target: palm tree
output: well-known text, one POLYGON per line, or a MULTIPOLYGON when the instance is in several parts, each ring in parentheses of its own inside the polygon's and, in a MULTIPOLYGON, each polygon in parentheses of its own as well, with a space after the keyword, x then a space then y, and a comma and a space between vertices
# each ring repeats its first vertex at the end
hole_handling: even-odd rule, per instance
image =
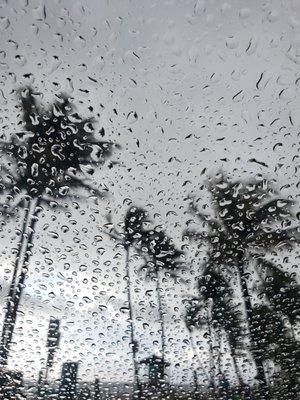
POLYGON ((64 94, 58 95, 52 105, 48 108, 43 107, 38 101, 39 94, 30 88, 24 88, 18 92, 20 100, 22 123, 22 132, 12 134, 10 138, 0 143, 1 150, 4 155, 6 164, 1 166, 2 174, 2 182, 1 187, 3 200, 2 209, 3 215, 13 215, 24 209, 22 228, 11 282, 8 294, 0 346, 0 362, 6 366, 9 353, 20 301, 24 287, 24 283, 28 272, 28 265, 32 250, 38 214, 42 210, 42 206, 48 204, 53 207, 59 206, 59 202, 62 198, 67 199, 75 195, 78 200, 83 196, 77 193, 80 189, 87 192, 89 197, 100 198, 105 196, 107 189, 102 190, 92 185, 89 177, 93 174, 94 168, 103 164, 112 154, 115 145, 110 142, 96 139, 92 118, 82 118, 75 111, 71 99, 64 94))
MULTIPOLYGON (((294 331, 294 326, 299 322, 300 312, 300 287, 292 273, 283 270, 281 266, 263 258, 258 258, 256 262, 260 280, 260 292, 266 298, 268 305, 260 308, 256 307, 256 320, 263 321, 261 325, 266 324, 266 319, 270 327, 273 320, 271 332, 268 336, 268 341, 271 347, 271 358, 273 362, 279 366, 281 371, 281 378, 288 383, 283 395, 290 399, 297 398, 297 382, 300 376, 299 361, 300 356, 299 345, 296 335, 294 331)), ((256 335, 261 331, 257 328, 256 335)))
MULTIPOLYGON (((186 301, 186 305, 185 324, 187 329, 189 333, 189 341, 193 351, 193 358, 197 358, 199 368, 204 375, 207 382, 209 382, 210 386, 214 386, 214 381, 213 376, 209 376, 206 371, 199 354, 197 344, 194 338, 194 330, 199 329, 206 323, 206 319, 201 313, 203 314, 203 304, 199 298, 193 298, 186 301)), ((213 355, 213 350, 210 339, 210 355, 213 355)))
POLYGON ((277 364, 280 368, 282 377, 288 376, 292 384, 295 385, 299 376, 299 357, 300 353, 299 348, 299 344, 296 339, 290 335, 290 331, 278 313, 273 308, 268 305, 262 304, 254 305, 253 312, 253 328, 255 340, 254 344, 257 350, 265 360, 271 360, 277 364))
POLYGON ((199 291, 206 302, 210 299, 212 304, 211 307, 211 317, 214 329, 218 332, 223 332, 226 336, 230 351, 231 358, 232 358, 235 371, 239 383, 240 385, 242 381, 237 362, 237 352, 242 349, 244 345, 242 340, 243 332, 242 322, 240 314, 233 302, 233 292, 227 280, 223 277, 222 273, 214 268, 212 263, 208 259, 206 268, 203 275, 199 280, 199 291))
POLYGON ((163 270, 170 277, 176 279, 178 271, 184 268, 182 257, 184 253, 175 246, 172 240, 168 237, 164 231, 156 229, 147 232, 142 238, 141 245, 142 243, 142 250, 145 260, 145 264, 142 268, 147 278, 155 281, 156 285, 156 291, 158 303, 158 309, 161 338, 161 355, 163 362, 165 362, 166 344, 164 309, 163 301, 164 301, 163 291, 161 285, 161 279, 160 274, 163 270))
POLYGON ((285 336, 286 329, 281 318, 267 305, 263 304, 258 304, 253 307, 252 314, 253 332, 256 332, 252 335, 255 339, 253 345, 258 353, 259 353, 264 360, 274 359, 275 353, 275 348, 280 347, 280 343, 281 339, 285 336))
MULTIPOLYGON (((137 361, 138 344, 135 337, 135 331, 133 310, 132 291, 132 283, 130 267, 130 250, 133 249, 137 251, 140 251, 142 239, 146 233, 147 215, 146 211, 138 207, 132 206, 127 212, 124 219, 124 223, 122 225, 123 229, 121 232, 112 225, 107 233, 112 239, 118 243, 121 243, 125 251, 125 275, 127 287, 127 299, 129 314, 128 320, 131 340, 130 344, 132 349, 134 372, 134 383, 136 386, 139 394, 140 385, 138 371, 138 359, 137 361)), ((108 219, 111 224, 111 219, 109 215, 108 219)))
MULTIPOLYGON (((233 182, 220 173, 219 179, 211 179, 208 184, 214 210, 214 217, 201 213, 193 203, 191 209, 200 221, 203 227, 208 227, 207 231, 196 232, 189 229, 185 232, 188 236, 208 243, 209 247, 208 251, 210 259, 214 261, 214 265, 228 267, 237 274, 240 283, 250 335, 251 351, 257 372, 257 377, 267 398, 268 394, 267 383, 262 356, 255 348, 254 344, 253 317, 253 307, 248 279, 250 274, 249 260, 256 261, 258 253, 262 255, 278 247, 288 246, 292 247, 299 239, 299 229, 291 226, 291 201, 278 197, 272 187, 266 180, 258 181, 254 180, 246 182, 240 181, 233 182)), ((255 263, 256 268, 260 265, 255 263)))
POLYGON ((215 387, 214 378, 216 368, 214 358, 215 360, 213 341, 213 337, 216 336, 218 340, 219 351, 218 360, 219 368, 218 372, 221 377, 221 345, 222 335, 225 333, 237 378, 240 384, 242 380, 237 363, 237 351, 243 347, 242 338, 242 322, 238 311, 233 303, 233 292, 225 278, 211 266, 208 260, 207 265, 202 276, 198 281, 198 287, 199 293, 198 304, 205 304, 206 314, 204 318, 200 316, 202 306, 194 307, 193 314, 193 318, 196 323, 195 325, 200 329, 204 326, 207 328, 209 335, 209 342, 211 361, 211 384, 215 387))
POLYGON ((211 374, 214 389, 216 386, 215 382, 216 370, 216 362, 218 362, 218 373, 221 377, 221 356, 220 358, 221 348, 220 339, 221 339, 218 321, 219 302, 222 297, 225 297, 229 289, 228 284, 224 278, 209 267, 207 266, 203 274, 198 281, 198 288, 200 296, 204 301, 206 312, 206 319, 205 321, 209 336, 209 342, 211 361, 211 374), (218 349, 218 359, 215 361, 214 339, 217 335, 218 349))
POLYGON ((232 359, 235 373, 240 387, 243 381, 240 373, 237 360, 239 352, 244 348, 244 344, 242 340, 242 331, 243 331, 241 318, 238 311, 236 306, 233 305, 231 299, 225 299, 221 297, 213 302, 212 316, 212 320, 214 321, 215 328, 218 332, 222 332, 225 334, 229 347, 230 355, 232 359))
POLYGON ((285 384, 281 386, 284 388, 284 398, 289 399, 299 399, 299 390, 300 368, 300 351, 299 340, 296 339, 287 334, 286 330, 282 331, 278 330, 280 341, 277 336, 277 346, 275 346, 274 357, 274 363, 280 366, 280 376, 282 380, 285 384), (278 346, 278 341, 280 344, 278 346))
POLYGON ((282 267, 269 260, 262 258, 258 258, 256 261, 261 282, 261 291, 267 298, 269 303, 276 312, 287 317, 292 328, 300 319, 300 286, 292 274, 282 269, 282 267))

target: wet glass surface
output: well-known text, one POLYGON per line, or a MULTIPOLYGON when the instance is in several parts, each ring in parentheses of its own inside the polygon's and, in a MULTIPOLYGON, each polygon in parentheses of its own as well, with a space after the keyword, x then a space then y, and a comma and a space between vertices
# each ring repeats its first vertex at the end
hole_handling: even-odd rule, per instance
POLYGON ((299 311, 300 171, 299 167, 300 5, 299 0, 273 1, 219 0, 92 0, 78 1, 0 0, 0 236, 0 399, 69 400, 132 399, 175 399, 296 400, 299 392, 299 311))

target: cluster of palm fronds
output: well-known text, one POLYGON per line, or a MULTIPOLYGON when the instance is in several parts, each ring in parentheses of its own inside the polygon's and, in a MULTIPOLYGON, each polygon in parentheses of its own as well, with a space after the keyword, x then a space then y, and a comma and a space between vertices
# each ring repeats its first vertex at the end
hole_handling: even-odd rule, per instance
MULTIPOLYGON (((193 198, 190 211, 198 218, 202 229, 198 231, 190 228, 185 231, 185 235, 201 244, 206 241, 208 250, 203 276, 199 280, 199 298, 190 300, 188 326, 201 328, 203 324, 207 324, 210 337, 212 337, 212 330, 216 331, 218 339, 222 330, 226 336, 233 360, 238 380, 242 379, 237 365, 236 358, 240 349, 247 346, 244 333, 248 333, 249 342, 248 346, 256 368, 258 383, 265 387, 268 385, 265 368, 266 362, 272 362, 280 371, 281 376, 287 376, 295 383, 299 377, 299 352, 293 328, 299 320, 300 312, 300 290, 293 271, 284 271, 282 267, 269 260, 271 252, 284 248, 291 249, 300 239, 300 229, 292 225, 292 202, 281 198, 277 195, 267 181, 232 182, 222 174, 207 185, 210 191, 214 212, 213 216, 204 214, 199 211, 193 198), (236 307, 241 297, 243 301, 243 309, 236 307), (203 319, 202 308, 206 308, 207 316, 203 319), (260 285, 252 284, 256 277, 260 285)), ((213 369, 213 350, 211 347, 212 361, 213 369)), ((212 372, 212 379, 216 376, 212 372)))
MULTIPOLYGON (((183 232, 185 237, 207 246, 207 258, 198 261, 203 267, 203 274, 198 277, 198 297, 187 298, 186 324, 190 335, 191 345, 209 384, 214 388, 217 384, 216 377, 223 375, 220 369, 221 341, 227 341, 238 381, 242 384, 243 379, 237 360, 245 349, 251 354, 257 373, 256 378, 267 394, 268 383, 265 370, 265 363, 271 361, 282 374, 297 382, 299 374, 299 352, 294 328, 299 321, 300 300, 299 287, 293 274, 270 260, 269 256, 274 250, 284 248, 290 249, 299 242, 300 234, 298 227, 293 226, 292 202, 279 197, 267 181, 233 181, 220 174, 207 183, 215 215, 201 213, 196 198, 190 199, 190 212, 194 215, 189 225, 197 220, 201 227, 196 230, 189 227, 183 232), (194 336, 196 330, 205 330, 209 338, 210 366, 208 370, 203 367, 194 336), (251 278, 256 275, 260 285, 253 285, 251 278)), ((59 95, 51 107, 44 109, 38 101, 39 94, 28 87, 19 92, 22 114, 22 132, 12 135, 8 141, 1 142, 1 148, 4 159, 1 168, 2 213, 3 217, 20 213, 23 217, 20 239, 7 300, 1 339, 0 354, 2 365, 7 363, 20 301, 28 268, 38 216, 43 204, 48 203, 60 205, 60 198, 81 197, 85 190, 94 200, 103 197, 108 189, 97 187, 90 182, 95 169, 112 155, 116 144, 96 138, 92 118, 82 119, 75 111, 71 101, 66 95, 59 95)), ((108 224, 107 232, 111 238, 124 248, 130 331, 135 383, 139 386, 137 353, 138 347, 135 330, 130 261, 130 252, 133 248, 143 262, 141 272, 156 282, 163 363, 166 355, 164 299, 161 283, 163 272, 176 279, 178 271, 186 267, 183 250, 179 249, 162 229, 152 228, 146 210, 131 206, 126 215, 121 229, 108 224)), ((102 128, 99 136, 105 136, 102 128)))
MULTIPOLYGON (((130 263, 130 250, 132 249, 136 251, 144 261, 140 271, 144 273, 146 278, 156 281, 156 290, 158 302, 158 309, 160 325, 162 362, 165 364, 165 351, 166 347, 165 338, 165 326, 163 304, 163 292, 160 283, 161 279, 160 275, 161 271, 168 271, 169 276, 175 278, 178 270, 184 268, 184 264, 182 260, 183 252, 176 247, 171 239, 166 234, 163 230, 149 228, 150 221, 147 218, 147 212, 139 207, 131 207, 126 213, 123 225, 123 231, 120 231, 112 225, 108 232, 109 236, 118 243, 122 244, 126 253, 125 268, 128 298, 129 318, 131 337, 131 343, 133 351, 134 371, 135 371, 134 378, 138 387, 139 385, 138 363, 137 358, 138 344, 135 337, 132 295, 130 263)), ((109 215, 109 222, 111 220, 109 215)))
MULTIPOLYGON (((257 371, 256 378, 258 385, 264 389, 265 396, 268 397, 268 384, 266 366, 271 361, 279 371, 281 376, 295 383, 299 376, 299 352, 293 328, 299 321, 300 303, 300 290, 292 271, 286 272, 268 258, 273 250, 284 248, 290 249, 299 241, 300 232, 298 227, 291 226, 292 218, 292 202, 278 197, 267 181, 232 182, 222 174, 208 185, 211 195, 215 216, 205 215, 198 210, 195 199, 191 200, 190 211, 200 221, 201 231, 189 228, 184 231, 184 236, 197 241, 201 247, 205 243, 207 247, 207 256, 204 261, 199 260, 203 267, 203 273, 198 279, 198 297, 187 298, 185 320, 190 336, 190 343, 199 364, 199 370, 208 384, 215 388, 220 384, 224 372, 221 367, 221 350, 222 340, 226 340, 238 382, 241 386, 244 380, 237 360, 249 351, 257 371), (196 330, 203 330, 207 332, 210 355, 210 365, 208 369, 204 367, 194 336, 196 330), (252 284, 253 276, 257 277, 259 285, 252 284)), ((130 310, 130 322, 133 344, 135 340, 130 282, 129 251, 131 247, 144 258, 145 264, 142 268, 147 276, 154 277, 157 285, 158 307, 161 325, 162 360, 165 356, 165 331, 162 307, 162 292, 160 285, 159 271, 167 271, 169 276, 175 277, 178 270, 186 267, 183 258, 183 252, 176 248, 164 232, 149 228, 150 224, 145 210, 132 206, 125 217, 122 234, 112 226, 108 234, 115 240, 122 241, 126 254, 126 273, 128 277, 128 299, 130 310)), ((138 345, 134 345, 133 350, 135 362, 138 345)), ((136 380, 138 384, 138 375, 136 371, 136 380)))
POLYGON ((80 190, 86 191, 90 197, 97 199, 103 197, 107 193, 107 188, 100 189, 92 184, 89 178, 93 173, 93 167, 103 164, 105 160, 111 156, 113 149, 116 145, 110 142, 96 139, 93 126, 93 118, 84 119, 77 114, 71 101, 67 96, 63 94, 57 97, 56 101, 47 109, 43 108, 37 100, 40 94, 35 92, 30 87, 19 91, 19 96, 22 112, 22 131, 11 135, 9 139, 1 142, 0 146, 4 159, 1 165, 1 188, 3 202, 1 209, 3 217, 14 215, 20 210, 24 213, 19 244, 7 301, 0 345, 0 356, 2 363, 6 364, 10 347, 18 309, 28 269, 28 264, 32 249, 36 223, 43 204, 59 205, 60 198, 80 197, 80 190))

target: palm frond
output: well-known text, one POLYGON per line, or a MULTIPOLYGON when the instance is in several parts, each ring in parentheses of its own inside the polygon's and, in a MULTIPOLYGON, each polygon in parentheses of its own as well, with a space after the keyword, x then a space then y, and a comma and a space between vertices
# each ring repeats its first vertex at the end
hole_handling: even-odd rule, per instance
MULTIPOLYGON (((1 142, 0 147, 5 157, 9 157, 12 165, 11 172, 15 178, 15 184, 20 190, 24 189, 34 196, 46 195, 55 197, 68 186, 70 175, 68 171, 72 170, 76 173, 82 172, 81 167, 88 165, 95 166, 103 164, 112 154, 119 145, 96 138, 93 124, 95 119, 80 117, 76 112, 71 98, 64 94, 56 95, 56 99, 49 108, 45 108, 40 105, 38 100, 39 94, 29 87, 18 90, 20 101, 25 132, 12 134, 10 140, 6 142, 1 142)), ((90 185, 87 181, 72 177, 73 186, 77 189, 80 185, 85 190, 93 190, 96 196, 102 198, 106 195, 90 185)))
POLYGON ((210 240, 211 236, 206 232, 199 232, 194 229, 191 229, 189 228, 183 231, 183 237, 186 237, 197 242, 206 241, 210 240))
POLYGON ((95 196, 100 199, 104 199, 108 197, 108 191, 107 189, 103 191, 102 191, 95 187, 89 182, 83 179, 73 175, 69 175, 67 176, 71 179, 68 181, 68 185, 71 190, 74 188, 76 189, 81 188, 87 191, 91 196, 95 196))
POLYGON ((168 271, 168 273, 172 273, 180 270, 184 268, 184 264, 181 259, 184 253, 175 246, 170 238, 162 231, 151 230, 144 233, 141 238, 141 245, 145 256, 147 260, 147 265, 151 266, 150 270, 154 269, 155 272, 162 270, 168 271))
POLYGON ((268 201, 268 202, 258 206, 258 207, 254 212, 253 216, 253 220, 258 223, 265 222, 269 224, 270 223, 276 222, 286 218, 287 217, 292 217, 293 214, 290 208, 293 204, 293 202, 286 199, 276 198, 277 199, 272 199, 268 201))
POLYGON ((287 316, 292 324, 296 323, 300 318, 300 286, 297 282, 296 279, 286 272, 282 271, 277 265, 269 261, 260 258, 257 262, 259 270, 263 269, 267 272, 262 284, 262 291, 267 297, 270 304, 271 304, 275 311, 287 316))
POLYGON ((194 329, 200 329, 206 322, 201 312, 203 310, 204 306, 199 298, 191 298, 193 299, 189 299, 185 300, 185 312, 184 319, 186 326, 189 331, 191 331, 194 329))
POLYGON ((215 301, 219 300, 220 298, 228 296, 230 293, 230 287, 226 279, 219 273, 215 271, 215 269, 210 266, 205 269, 204 273, 198 280, 198 289, 200 294, 205 300, 212 299, 215 301))
POLYGON ((291 228, 271 230, 273 229, 266 229, 260 230, 250 239, 250 243, 255 246, 260 247, 266 250, 271 250, 276 247, 284 248, 283 247, 289 248, 293 248, 294 245, 300 241, 300 227, 291 227, 291 228))

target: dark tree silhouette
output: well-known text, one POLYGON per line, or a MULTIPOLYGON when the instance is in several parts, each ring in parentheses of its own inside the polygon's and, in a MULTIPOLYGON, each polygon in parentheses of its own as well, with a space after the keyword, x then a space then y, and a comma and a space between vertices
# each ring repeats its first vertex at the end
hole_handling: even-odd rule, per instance
POLYGON ((242 321, 238 311, 233 303, 233 292, 225 278, 214 269, 209 266, 205 268, 204 273, 198 281, 199 298, 194 298, 192 306, 188 311, 187 317, 189 318, 189 322, 194 328, 203 329, 207 329, 209 337, 210 358, 210 385, 216 387, 215 378, 216 370, 215 353, 213 343, 213 337, 217 337, 219 349, 218 362, 219 364, 218 373, 221 378, 222 373, 220 363, 221 363, 220 342, 223 334, 225 334, 230 350, 230 354, 232 358, 237 378, 240 384, 242 380, 238 367, 237 360, 237 352, 243 347, 242 336, 242 321))
POLYGON ((231 299, 221 299, 216 303, 212 317, 217 325, 218 330, 222 330, 225 334, 229 347, 231 357, 233 361, 234 369, 239 385, 242 386, 243 380, 239 369, 237 360, 241 351, 245 349, 245 345, 242 339, 243 335, 242 319, 240 313, 237 309, 237 307, 233 305, 231 299))
POLYGON ((254 346, 256 350, 261 356, 263 360, 272 360, 280 369, 281 379, 284 381, 289 381, 289 385, 285 390, 289 399, 294 399, 298 398, 297 383, 300 377, 300 370, 299 363, 300 357, 299 342, 292 336, 289 328, 285 324, 279 313, 271 307, 263 304, 253 306, 253 328, 254 346))
MULTIPOLYGON (((236 376, 241 385, 242 380, 237 363, 237 353, 243 346, 242 338, 243 334, 242 320, 239 312, 233 302, 234 293, 226 279, 223 277, 222 273, 218 272, 216 268, 213 268, 209 260, 207 261, 208 266, 205 270, 203 275, 198 282, 199 292, 206 303, 211 303, 211 312, 210 310, 211 325, 220 340, 222 334, 225 334, 229 347, 235 370, 236 376)), ((219 366, 218 374, 221 378, 222 373, 219 366)), ((220 342, 219 344, 219 352, 220 350, 220 342)))
POLYGON ((19 306, 28 270, 28 265, 32 250, 38 215, 43 205, 47 204, 53 207, 60 207, 60 201, 71 197, 82 198, 85 190, 89 197, 101 198, 106 195, 107 190, 104 186, 103 190, 93 186, 90 179, 95 167, 99 167, 112 155, 113 149, 116 145, 110 142, 97 139, 93 125, 93 119, 80 117, 75 111, 71 99, 64 94, 58 95, 52 105, 48 108, 43 107, 39 101, 40 94, 36 92, 31 88, 24 88, 18 92, 20 102, 22 122, 20 124, 22 131, 11 135, 9 139, 3 139, 0 144, 1 151, 5 156, 6 164, 1 166, 3 177, 1 186, 2 196, 2 214, 10 216, 23 210, 23 220, 13 274, 8 294, 0 347, 0 362, 6 366, 19 306), (88 170, 88 176, 84 171, 88 170))
MULTIPOLYGON (((197 359, 198 364, 198 368, 201 372, 201 375, 203 375, 210 386, 214 386, 214 382, 213 377, 206 373, 206 369, 199 354, 198 349, 198 345, 194 337, 194 331, 201 328, 207 321, 205 317, 200 313, 204 309, 204 305, 202 301, 198 298, 192 298, 185 301, 186 305, 186 312, 184 317, 186 326, 189 333, 189 341, 193 351, 193 357, 197 359)), ((213 355, 213 350, 210 341, 210 354, 213 355)), ((212 368, 210 368, 210 369, 212 373, 212 368)))
MULTIPOLYGON (((146 235, 147 217, 146 211, 138 207, 132 206, 127 212, 125 216, 124 221, 122 224, 122 231, 112 226, 109 229, 108 234, 113 240, 122 245, 125 251, 125 276, 127 288, 127 297, 129 316, 128 320, 129 324, 131 342, 130 343, 132 351, 134 371, 134 382, 139 393, 140 388, 140 384, 138 370, 138 359, 137 361, 138 344, 135 335, 134 317, 132 295, 132 283, 130 265, 130 250, 132 249, 138 252, 141 252, 141 245, 144 235, 146 235)), ((111 224, 111 218, 109 214, 108 219, 111 224)))
POLYGON ((165 331, 164 308, 163 299, 164 301, 163 291, 161 285, 161 278, 160 273, 163 272, 169 277, 176 279, 178 276, 178 271, 184 269, 184 264, 182 260, 183 252, 177 248, 171 239, 167 236, 165 232, 161 230, 154 229, 146 233, 142 238, 142 250, 144 254, 145 264, 142 268, 147 278, 155 281, 156 285, 156 290, 158 302, 158 308, 161 337, 161 356, 164 362, 165 360, 166 340, 165 331))
POLYGON ((256 262, 261 281, 261 291, 267 298, 274 310, 280 314, 288 317, 291 326, 295 325, 300 319, 300 286, 291 272, 284 271, 282 267, 269 260, 262 258, 258 258, 256 262))
POLYGON ((291 247, 300 240, 299 228, 291 226, 292 218, 291 201, 281 198, 277 195, 269 182, 265 180, 260 181, 252 180, 246 182, 242 181, 233 182, 221 173, 217 179, 210 179, 208 185, 215 213, 213 217, 202 213, 196 207, 195 201, 190 208, 207 230, 199 232, 189 229, 185 233, 190 237, 209 243, 208 256, 216 267, 223 266, 236 273, 240 281, 250 335, 251 351, 257 372, 257 377, 265 397, 269 396, 267 382, 261 353, 254 347, 253 314, 253 308, 251 292, 249 288, 249 277, 251 273, 249 267, 249 260, 253 261, 258 269, 259 264, 255 262, 259 255, 264 258, 265 253, 284 246, 291 247))

